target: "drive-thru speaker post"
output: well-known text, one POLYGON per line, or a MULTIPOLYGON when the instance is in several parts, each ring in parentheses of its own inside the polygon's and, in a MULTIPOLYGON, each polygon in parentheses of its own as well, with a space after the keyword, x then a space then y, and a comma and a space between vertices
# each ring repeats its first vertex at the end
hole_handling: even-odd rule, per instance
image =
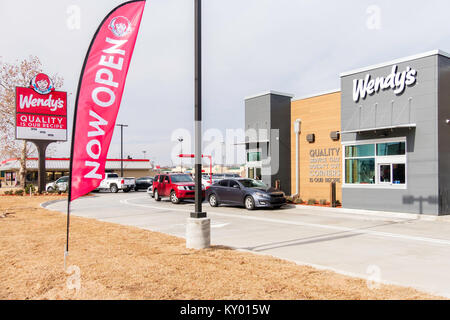
POLYGON ((195 210, 187 220, 186 235, 186 247, 193 249, 202 249, 210 247, 210 220, 207 216, 206 212, 202 211, 203 192, 202 187, 202 152, 201 148, 202 140, 202 89, 201 74, 202 70, 201 65, 201 15, 201 0, 195 0, 195 109, 194 113, 195 119, 195 202, 195 210))

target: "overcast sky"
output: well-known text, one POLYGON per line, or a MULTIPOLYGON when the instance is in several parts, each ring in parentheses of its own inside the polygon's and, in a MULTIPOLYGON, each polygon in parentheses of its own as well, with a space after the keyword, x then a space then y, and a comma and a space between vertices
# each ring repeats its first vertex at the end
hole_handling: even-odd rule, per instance
MULTIPOLYGON (((203 0, 203 6, 204 130, 216 128, 222 131, 244 127, 244 97, 270 90, 292 93, 297 97, 338 88, 340 84, 339 73, 346 71, 435 49, 450 52, 450 30, 448 26, 449 0, 419 0, 376 1, 354 0, 203 0)), ((125 154, 142 159, 144 149, 150 158, 160 164, 170 164, 174 147, 178 143, 172 140, 184 130, 193 131, 194 75, 193 0, 148 0, 146 6, 117 121, 129 125, 124 134, 125 154)), ((46 73, 58 73, 65 78, 64 90, 72 94, 69 100, 69 123, 71 123, 76 90, 83 60, 92 37, 100 22, 111 9, 123 1, 52 0, 24 1, 0 0, 1 40, 0 56, 8 63, 34 54, 40 58, 46 73)), ((109 153, 109 157, 118 157, 120 153, 120 133, 116 129, 109 153)), ((68 156, 68 142, 57 145, 57 156, 68 156)), ((241 151, 238 161, 245 162, 241 151)))

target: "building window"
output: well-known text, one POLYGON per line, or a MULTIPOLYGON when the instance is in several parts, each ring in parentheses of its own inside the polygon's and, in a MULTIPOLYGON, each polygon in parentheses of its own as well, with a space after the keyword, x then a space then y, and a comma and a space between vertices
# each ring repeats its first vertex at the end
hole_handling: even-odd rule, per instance
POLYGON ((401 155, 405 155, 405 147, 406 143, 404 142, 396 142, 392 143, 383 143, 377 144, 377 156, 382 156, 401 155))
POLYGON ((379 166, 380 170, 379 171, 379 179, 380 183, 390 183, 391 181, 391 165, 384 165, 384 164, 379 166))
POLYGON ((261 152, 248 152, 247 155, 247 162, 261 161, 261 152))
POLYGON ((406 165, 403 163, 392 163, 388 164, 383 164, 379 165, 379 184, 385 184, 404 185, 406 182, 406 165))
POLYGON ((346 159, 346 183, 351 184, 375 184, 375 158, 369 158, 367 159, 346 159))
POLYGON ((346 153, 346 157, 365 157, 374 156, 375 154, 374 148, 374 144, 367 144, 365 145, 359 145, 347 146, 345 149, 346 153))
POLYGON ((347 186, 356 185, 371 185, 383 187, 398 187, 406 185, 406 140, 402 141, 371 143, 348 145, 345 146, 345 183, 347 186))

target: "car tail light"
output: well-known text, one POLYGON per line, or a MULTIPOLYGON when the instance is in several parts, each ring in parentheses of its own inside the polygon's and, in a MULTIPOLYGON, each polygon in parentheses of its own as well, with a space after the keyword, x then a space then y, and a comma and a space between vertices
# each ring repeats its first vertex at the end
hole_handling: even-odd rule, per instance
POLYGON ((122 179, 121 182, 122 186, 124 183, 124 179, 122 179))

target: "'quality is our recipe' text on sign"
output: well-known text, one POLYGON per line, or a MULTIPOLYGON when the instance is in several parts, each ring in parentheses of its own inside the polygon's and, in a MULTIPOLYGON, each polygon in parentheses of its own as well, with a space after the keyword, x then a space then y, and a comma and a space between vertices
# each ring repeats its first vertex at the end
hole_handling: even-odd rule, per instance
POLYGON ((37 88, 16 87, 16 139, 31 140, 40 140, 63 141, 67 141, 67 92, 55 91, 50 90, 48 93, 42 94, 42 88, 36 87, 37 88))

